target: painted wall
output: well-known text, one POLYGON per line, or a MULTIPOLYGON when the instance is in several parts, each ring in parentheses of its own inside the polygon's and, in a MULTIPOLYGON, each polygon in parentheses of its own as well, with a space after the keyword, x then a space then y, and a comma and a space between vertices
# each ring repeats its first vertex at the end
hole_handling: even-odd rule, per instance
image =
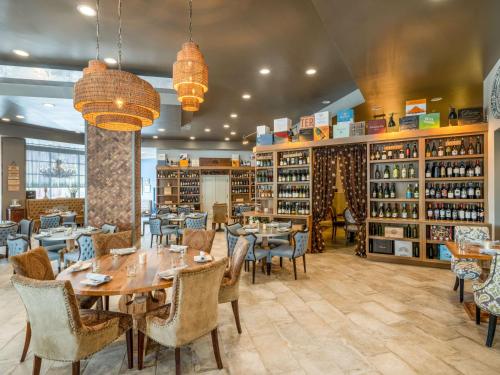
POLYGON ((6 216, 6 209, 9 205, 12 199, 19 199, 20 203, 24 206, 26 185, 26 144, 24 138, 10 137, 1 137, 1 155, 2 177, 2 189, 1 216, 4 220, 6 216), (20 189, 16 192, 9 192, 7 186, 8 166, 14 163, 20 168, 20 189))

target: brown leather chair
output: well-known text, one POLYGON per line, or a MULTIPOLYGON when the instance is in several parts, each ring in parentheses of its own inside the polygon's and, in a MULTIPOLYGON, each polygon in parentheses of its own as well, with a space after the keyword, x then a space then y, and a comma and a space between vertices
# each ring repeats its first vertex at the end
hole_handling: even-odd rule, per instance
POLYGON ((182 245, 187 245, 188 249, 195 250, 202 250, 206 252, 206 253, 210 253, 211 251, 215 235, 215 230, 190 229, 185 228, 182 240, 182 245))
POLYGON ((227 203, 214 203, 213 207, 213 211, 212 228, 214 231, 216 228, 216 224, 219 224, 219 229, 216 230, 218 231, 222 231, 221 224, 223 224, 227 225, 228 223, 228 207, 227 203))

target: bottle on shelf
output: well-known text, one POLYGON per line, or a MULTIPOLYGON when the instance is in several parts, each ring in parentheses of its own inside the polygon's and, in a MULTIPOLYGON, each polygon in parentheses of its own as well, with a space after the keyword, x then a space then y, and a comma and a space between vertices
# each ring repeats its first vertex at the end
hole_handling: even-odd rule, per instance
POLYGON ((450 106, 448 118, 448 125, 450 126, 454 126, 458 125, 458 117, 455 108, 450 106))

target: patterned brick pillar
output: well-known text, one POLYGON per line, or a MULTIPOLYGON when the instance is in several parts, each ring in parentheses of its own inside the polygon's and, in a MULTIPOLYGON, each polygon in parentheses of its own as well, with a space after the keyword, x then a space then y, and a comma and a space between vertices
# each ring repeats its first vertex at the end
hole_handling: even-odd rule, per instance
POLYGON ((86 215, 86 224, 98 227, 105 223, 117 224, 121 232, 133 229, 135 235, 134 242, 140 241, 141 220, 140 211, 140 177, 141 137, 140 132, 114 132, 101 129, 91 126, 87 126, 86 140, 87 170, 87 194, 85 207, 86 215))

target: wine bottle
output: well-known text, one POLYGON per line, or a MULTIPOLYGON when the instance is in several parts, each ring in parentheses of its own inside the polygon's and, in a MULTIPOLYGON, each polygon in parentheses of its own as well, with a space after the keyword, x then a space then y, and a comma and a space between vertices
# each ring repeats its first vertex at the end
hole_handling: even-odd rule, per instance
POLYGON ((448 125, 450 126, 454 126, 458 125, 458 117, 454 107, 452 107, 450 106, 448 118, 448 125))

